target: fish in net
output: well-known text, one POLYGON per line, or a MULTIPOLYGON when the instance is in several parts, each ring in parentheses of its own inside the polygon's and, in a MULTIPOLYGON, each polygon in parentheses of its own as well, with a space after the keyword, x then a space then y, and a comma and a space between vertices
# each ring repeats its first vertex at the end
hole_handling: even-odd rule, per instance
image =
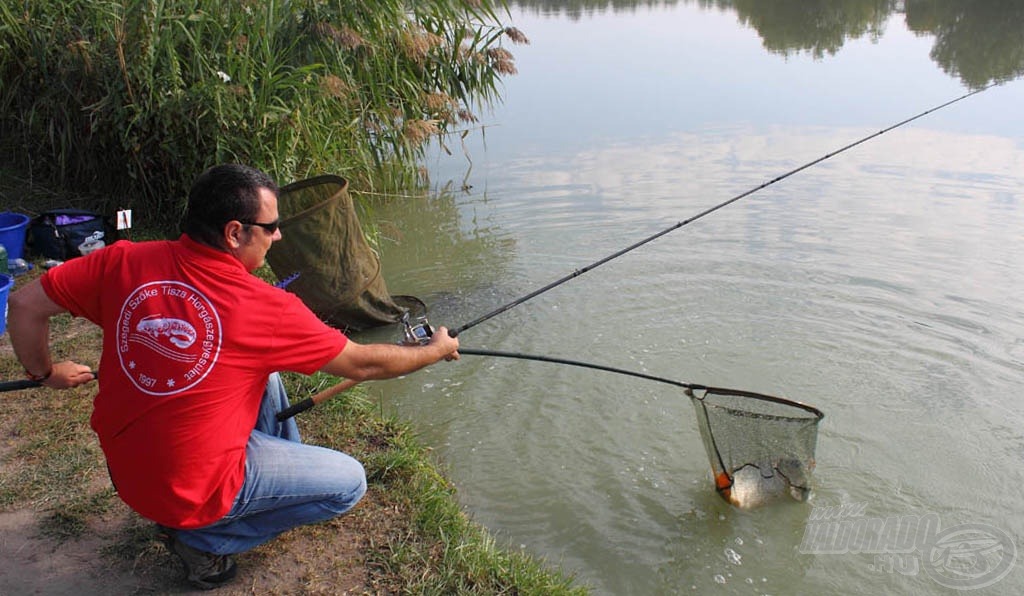
POLYGON ((717 492, 728 502, 741 509, 755 508, 777 500, 789 498, 802 502, 810 497, 810 477, 814 467, 818 424, 825 415, 814 407, 785 399, 756 393, 712 387, 693 387, 685 389, 696 411, 699 431, 709 459, 717 492))

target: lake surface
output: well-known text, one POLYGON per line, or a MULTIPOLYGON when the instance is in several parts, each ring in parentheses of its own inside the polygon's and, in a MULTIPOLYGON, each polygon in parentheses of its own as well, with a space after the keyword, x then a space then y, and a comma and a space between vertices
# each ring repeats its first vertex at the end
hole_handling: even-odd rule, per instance
MULTIPOLYGON (((977 14, 964 2, 738 2, 522 3, 512 6, 512 23, 532 40, 512 48, 520 74, 507 79, 503 100, 464 141, 451 140, 427 162, 439 192, 429 198, 404 198, 374 213, 383 233, 382 258, 390 291, 424 298, 433 324, 457 327, 706 209, 874 132, 996 80, 1005 82, 842 153, 645 245, 463 332, 462 346, 574 359, 687 382, 736 388, 794 399, 823 409, 811 501, 740 511, 716 495, 692 406, 679 388, 626 376, 560 365, 471 355, 400 379, 369 385, 388 409, 409 420, 444 463, 468 512, 505 542, 560 565, 597 594, 951 594, 963 586, 978 594, 1024 593, 1024 407, 1024 142, 1022 10, 1004 2, 977 14), (807 539, 830 521, 902 528, 911 548, 859 552, 847 542, 807 539)), ((389 329, 359 339, 396 338, 389 329)))

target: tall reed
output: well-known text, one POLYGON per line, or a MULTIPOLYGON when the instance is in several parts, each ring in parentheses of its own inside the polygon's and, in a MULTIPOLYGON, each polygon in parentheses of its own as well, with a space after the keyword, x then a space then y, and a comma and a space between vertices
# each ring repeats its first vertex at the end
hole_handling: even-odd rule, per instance
POLYGON ((266 170, 283 183, 321 173, 345 175, 361 188, 383 190, 411 186, 418 181, 417 163, 428 140, 475 119, 474 113, 497 101, 501 77, 516 72, 505 42, 525 41, 521 33, 500 23, 508 14, 494 0, 440 0, 428 2, 333 0, 20 0, 0 0, 0 161, 14 165, 28 177, 107 197, 108 206, 133 207, 160 219, 175 219, 189 184, 202 169, 216 162, 244 162, 266 170))

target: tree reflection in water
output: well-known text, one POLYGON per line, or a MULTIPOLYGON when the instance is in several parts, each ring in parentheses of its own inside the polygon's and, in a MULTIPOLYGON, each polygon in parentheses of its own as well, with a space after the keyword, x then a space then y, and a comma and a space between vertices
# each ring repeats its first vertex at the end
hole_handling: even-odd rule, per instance
MULTIPOLYGON (((902 16, 909 30, 921 36, 931 35, 935 40, 929 56, 944 71, 974 90, 996 82, 1005 82, 1020 77, 1024 72, 1024 5, 1017 0, 992 0, 984 2, 966 2, 962 0, 777 0, 769 3, 758 0, 682 0, 682 4, 696 4, 703 8, 735 12, 741 23, 757 31, 766 50, 785 55, 806 52, 817 58, 836 54, 847 40, 863 38, 879 39, 889 18, 902 16)), ((564 14, 574 19, 600 12, 631 12, 642 6, 672 6, 680 3, 671 0, 516 0, 510 3, 526 10, 546 14, 564 14)))

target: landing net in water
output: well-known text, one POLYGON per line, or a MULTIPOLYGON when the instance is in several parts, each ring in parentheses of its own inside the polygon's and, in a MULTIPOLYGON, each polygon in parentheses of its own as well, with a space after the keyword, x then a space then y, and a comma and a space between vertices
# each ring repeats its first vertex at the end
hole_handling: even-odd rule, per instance
POLYGON ((810 479, 815 463, 817 425, 825 415, 814 407, 790 400, 752 392, 692 384, 614 367, 554 357, 460 347, 460 354, 502 357, 555 363, 611 372, 664 383, 683 388, 696 409, 699 431, 711 464, 716 489, 723 498, 738 508, 754 508, 785 497, 805 502, 810 494, 810 479))
POLYGON ((737 390, 707 387, 685 389, 696 410, 699 431, 710 462, 716 489, 723 498, 735 506, 744 509, 755 508, 780 499, 807 500, 810 494, 810 478, 814 467, 818 424, 825 414, 811 406, 777 397, 737 390))

